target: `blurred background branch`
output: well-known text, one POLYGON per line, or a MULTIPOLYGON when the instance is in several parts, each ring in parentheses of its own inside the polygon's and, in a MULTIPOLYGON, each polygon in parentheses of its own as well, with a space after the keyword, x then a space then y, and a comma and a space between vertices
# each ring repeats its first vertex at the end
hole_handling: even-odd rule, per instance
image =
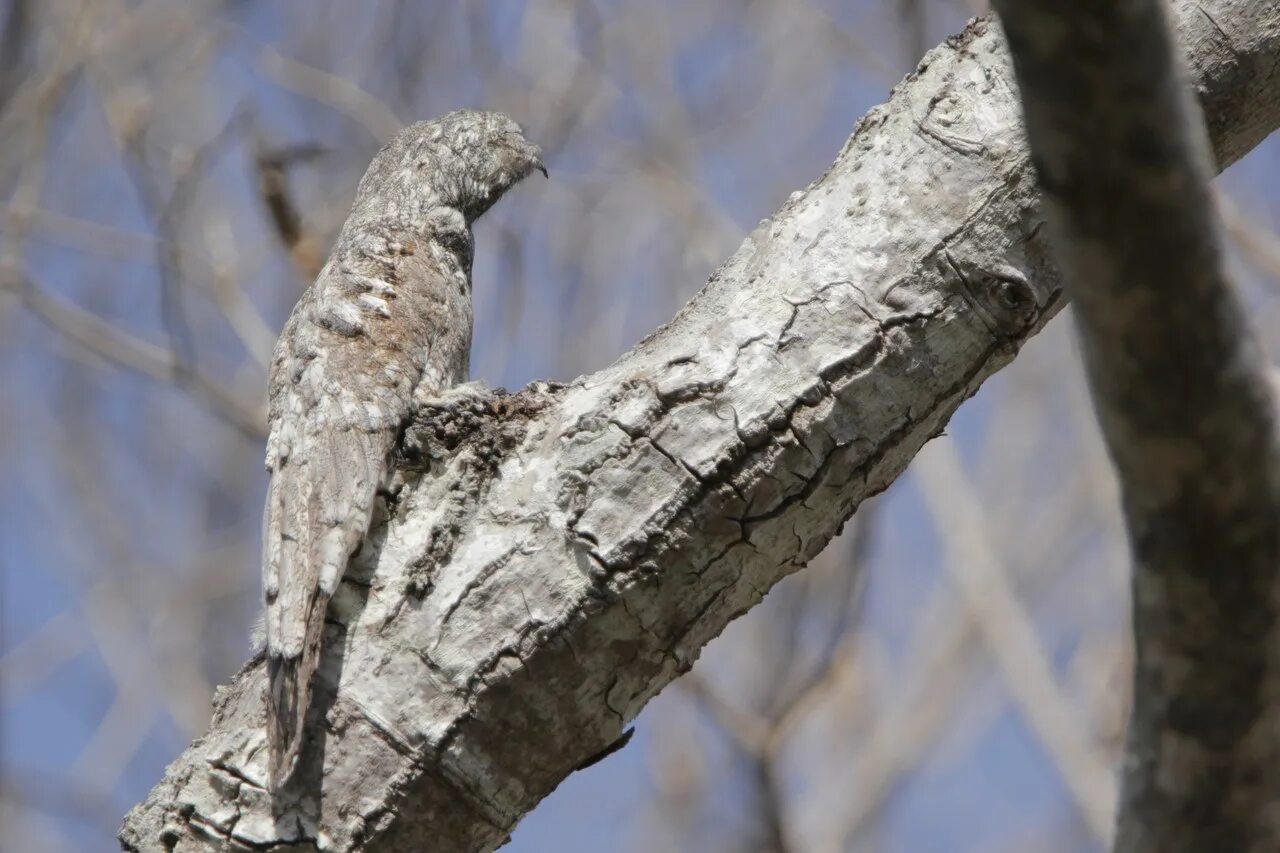
MULTIPOLYGON (((1134 707, 1128 727, 1115 849, 1122 853, 1184 849, 1270 849, 1280 846, 1280 818, 1275 811, 1280 743, 1275 717, 1280 681, 1273 662, 1280 637, 1280 459, 1276 399, 1263 353, 1227 268, 1210 182, 1215 164, 1205 122, 1216 110, 1196 103, 1167 9, 1161 0, 1083 2, 1070 8, 1049 0, 996 3, 1009 44, 1054 255, 1073 303, 1076 328, 1092 396, 1120 485, 1133 556, 1134 707)), ((1232 33, 1275 39, 1280 20, 1244 24, 1198 6, 1222 55, 1237 55, 1232 33)), ((1236 217, 1234 229, 1254 252, 1267 245, 1236 217)))

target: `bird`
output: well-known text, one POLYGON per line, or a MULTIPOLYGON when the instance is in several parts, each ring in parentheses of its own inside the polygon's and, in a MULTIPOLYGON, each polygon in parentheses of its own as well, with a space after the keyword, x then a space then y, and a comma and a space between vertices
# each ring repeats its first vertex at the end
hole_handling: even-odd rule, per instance
POLYGON ((547 174, 541 153, 514 120, 500 112, 464 109, 406 126, 377 153, 357 187, 353 206, 324 267, 298 300, 273 351, 268 380, 269 431, 265 462, 269 478, 263 525, 262 585, 265 604, 266 696, 269 788, 278 793, 296 772, 329 601, 368 532, 379 491, 387 485, 391 454, 418 400, 440 394, 468 380, 472 331, 471 272, 474 248, 472 224, 508 190, 535 170, 547 174))

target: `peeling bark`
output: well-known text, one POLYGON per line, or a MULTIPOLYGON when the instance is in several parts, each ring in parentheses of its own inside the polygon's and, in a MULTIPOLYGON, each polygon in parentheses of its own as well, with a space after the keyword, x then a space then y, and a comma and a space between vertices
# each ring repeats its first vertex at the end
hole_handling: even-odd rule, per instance
MULTIPOLYGON (((295 785, 275 814, 266 796, 261 663, 253 660, 219 693, 211 729, 170 766, 164 779, 126 819, 120 838, 136 850, 267 849, 489 850, 503 842, 518 820, 576 767, 614 742, 648 699, 693 663, 702 647, 777 582, 818 553, 864 498, 884 489, 963 401, 1057 311, 1063 298, 1047 249, 1008 61, 997 28, 981 20, 931 53, 886 102, 862 119, 831 169, 760 225, 678 316, 612 365, 563 387, 540 384, 482 405, 423 410, 403 443, 399 489, 331 605, 309 744, 295 785)), ((1179 6, 1221 159, 1226 164, 1261 140, 1280 121, 1280 23, 1272 5, 1235 0, 1214 16, 1248 37, 1227 46, 1189 4, 1179 6)))
MULTIPOLYGON (((1280 850, 1280 501, 1280 446, 1266 363, 1228 280, 1209 187, 1209 156, 1201 118, 1186 92, 1160 0, 1086 0, 1068 5, 1052 0, 1010 0, 997 4, 1008 32, 1056 256, 1066 278, 1096 406, 1119 478, 1134 557, 1135 707, 1129 729, 1116 850, 1280 850)), ((1194 12, 1211 27, 1206 36, 1235 51, 1254 34, 1221 15, 1221 4, 1203 3, 1194 12)))

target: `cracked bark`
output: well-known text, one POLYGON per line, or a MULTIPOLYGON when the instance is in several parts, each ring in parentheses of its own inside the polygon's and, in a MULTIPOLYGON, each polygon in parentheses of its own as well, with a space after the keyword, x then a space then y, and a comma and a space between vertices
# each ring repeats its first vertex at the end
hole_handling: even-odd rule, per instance
MULTIPOLYGON (((1119 478, 1134 557, 1135 707, 1129 729, 1116 850, 1280 850, 1280 670, 1280 466, 1273 399, 1262 354, 1228 282, 1209 189, 1209 156, 1200 117, 1186 91, 1159 0, 1085 0, 1070 5, 1048 0, 1009 0, 997 4, 1010 39, 1053 245, 1071 296, 1094 399, 1119 478)), ((1195 7, 1208 39, 1236 51, 1252 37, 1215 3, 1195 7)))
MULTIPOLYGON (((121 835, 125 848, 143 850, 264 849, 488 850, 502 843, 518 820, 577 766, 615 741, 648 699, 691 665, 704 645, 783 577, 817 554, 864 498, 885 488, 964 400, 1054 314, 1064 301, 1041 229, 1039 202, 1022 136, 1012 74, 997 28, 982 20, 931 53, 884 104, 864 116, 830 170, 761 224, 677 317, 608 368, 564 386, 537 385, 469 410, 424 410, 406 436, 398 472, 404 484, 353 564, 331 607, 309 744, 282 813, 274 814, 263 792, 262 663, 252 660, 217 697, 211 729, 169 767, 162 782, 127 817, 121 835)), ((1224 166, 1251 148, 1280 122, 1280 20, 1273 3, 1218 3, 1214 19, 1239 37, 1228 45, 1189 2, 1177 8, 1219 157, 1224 166)))

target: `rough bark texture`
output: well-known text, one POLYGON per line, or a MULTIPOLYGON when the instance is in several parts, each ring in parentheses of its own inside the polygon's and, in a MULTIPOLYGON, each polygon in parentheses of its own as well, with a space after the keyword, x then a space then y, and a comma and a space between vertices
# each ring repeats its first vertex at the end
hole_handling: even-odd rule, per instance
MULTIPOLYGON (((304 750, 301 792, 275 816, 264 792, 262 663, 253 660, 218 696, 211 729, 175 762, 148 798, 127 816, 121 838, 128 849, 276 848, 488 850, 502 843, 518 820, 576 766, 611 743, 651 696, 690 666, 704 645, 783 577, 819 552, 864 498, 885 488, 960 404, 1057 310, 1063 297, 1049 262, 1008 59, 996 26, 981 21, 930 54, 888 101, 865 116, 829 171, 762 224, 675 319, 610 367, 562 387, 538 385, 483 406, 425 409, 407 436, 400 469, 405 484, 333 600, 312 726, 320 739, 304 750)), ((1272 5, 1238 0, 1215 5, 1212 23, 1191 3, 1179 7, 1223 164, 1255 145, 1280 120, 1280 17, 1272 5)))
MULTIPOLYGON (((1280 850, 1280 549, 1280 470, 1274 404, 1263 358, 1228 282, 1209 189, 1210 157, 1200 116, 1187 92, 1160 0, 1009 0, 998 4, 1013 53, 1053 245, 1073 303, 1091 386, 1121 487, 1134 555, 1135 708, 1130 724, 1116 850, 1280 850)), ((1197 14, 1213 26, 1212 38, 1236 51, 1258 35, 1204 3, 1197 14)))

